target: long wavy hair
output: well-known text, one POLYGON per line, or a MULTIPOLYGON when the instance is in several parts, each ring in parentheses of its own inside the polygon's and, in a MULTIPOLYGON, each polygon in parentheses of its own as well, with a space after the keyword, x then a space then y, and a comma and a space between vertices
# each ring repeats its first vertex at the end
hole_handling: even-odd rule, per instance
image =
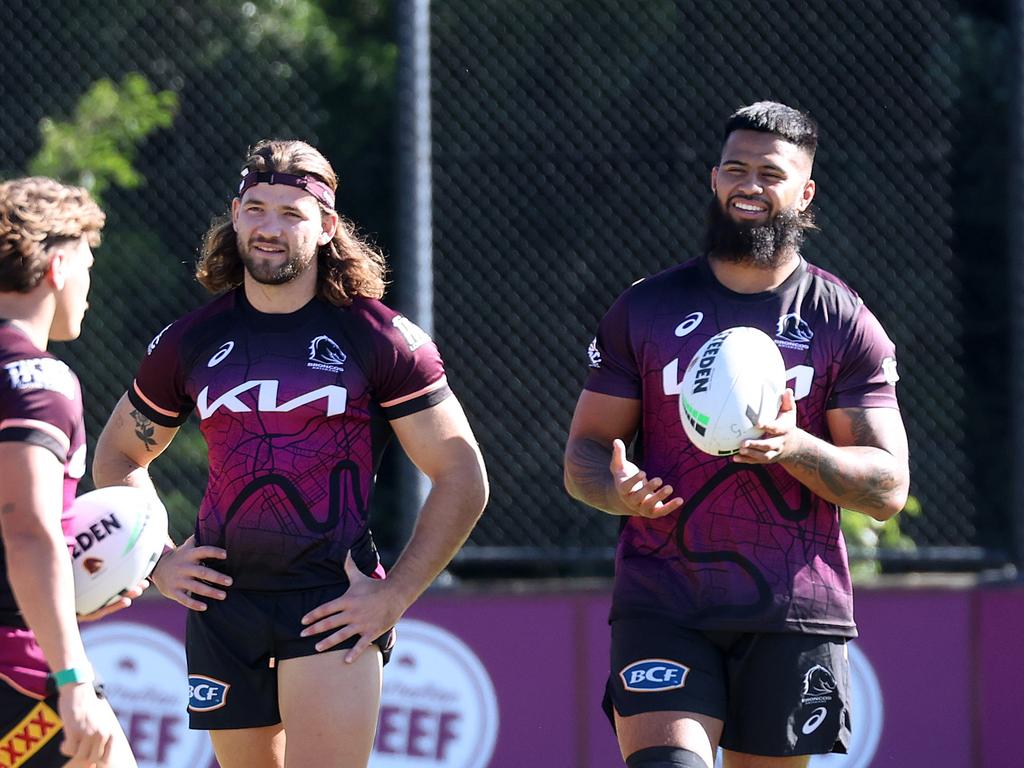
POLYGON ((92 247, 99 245, 101 232, 106 216, 85 188, 63 184, 47 177, 27 177, 0 183, 0 291, 27 293, 40 283, 51 262, 47 252, 50 246, 66 241, 76 240, 84 235, 92 247))
MULTIPOLYGON (((359 237, 352 222, 341 215, 333 240, 318 248, 317 296, 337 306, 348 306, 356 296, 382 298, 386 284, 386 262, 383 254, 359 237)), ((204 237, 202 250, 196 266, 196 279, 211 293, 218 294, 234 288, 243 283, 244 268, 230 214, 215 218, 204 237)), ((301 176, 310 175, 324 182, 333 190, 337 189, 337 177, 329 162, 318 150, 304 142, 296 140, 263 140, 252 147, 242 168, 250 172, 277 172, 301 176)), ((327 212, 327 208, 320 202, 321 211, 327 212)))

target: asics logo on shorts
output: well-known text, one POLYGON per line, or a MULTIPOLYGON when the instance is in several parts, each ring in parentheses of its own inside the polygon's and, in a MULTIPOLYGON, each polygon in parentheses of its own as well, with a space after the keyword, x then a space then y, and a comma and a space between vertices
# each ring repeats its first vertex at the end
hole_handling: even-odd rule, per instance
POLYGON ((673 661, 662 659, 646 659, 632 663, 621 670, 619 674, 626 690, 636 692, 655 692, 675 689, 683 687, 690 668, 673 661))
POLYGON ((827 716, 827 709, 824 707, 817 707, 813 712, 811 716, 806 720, 801 729, 804 735, 808 735, 815 731, 820 726, 827 716))
POLYGON ((201 675, 190 675, 188 679, 189 687, 189 701, 188 710, 196 712, 202 712, 216 710, 226 705, 227 695, 231 686, 227 683, 213 678, 201 675))

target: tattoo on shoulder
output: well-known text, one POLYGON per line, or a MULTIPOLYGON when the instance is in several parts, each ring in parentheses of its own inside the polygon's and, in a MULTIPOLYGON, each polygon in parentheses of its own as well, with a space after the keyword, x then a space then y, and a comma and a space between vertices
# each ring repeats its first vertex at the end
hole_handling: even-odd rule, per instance
POLYGON ((132 410, 130 413, 135 422, 135 434, 146 447, 147 452, 151 450, 151 446, 155 446, 156 442, 153 438, 155 430, 152 421, 143 414, 136 410, 132 410))

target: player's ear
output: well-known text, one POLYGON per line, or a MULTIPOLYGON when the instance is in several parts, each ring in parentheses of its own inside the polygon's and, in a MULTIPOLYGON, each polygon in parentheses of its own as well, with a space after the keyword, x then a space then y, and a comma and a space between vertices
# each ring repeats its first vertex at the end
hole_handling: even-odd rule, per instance
POLYGON ((810 205, 814 197, 816 190, 816 184, 813 179, 809 179, 805 182, 798 205, 801 212, 807 209, 810 205))
POLYGON ((232 200, 231 209, 231 215, 232 225, 233 229, 237 232, 237 223, 238 213, 240 209, 240 198, 236 197, 232 200))
POLYGON ((49 252, 51 260, 44 277, 58 291, 62 290, 65 284, 66 279, 67 257, 65 253, 60 249, 56 249, 49 252))
POLYGON ((717 193, 717 186, 718 166, 714 166, 711 171, 710 178, 710 186, 713 193, 717 193))
POLYGON ((322 223, 323 229, 318 238, 318 245, 321 246, 327 245, 335 236, 339 223, 339 218, 337 212, 331 211, 322 215, 322 223))

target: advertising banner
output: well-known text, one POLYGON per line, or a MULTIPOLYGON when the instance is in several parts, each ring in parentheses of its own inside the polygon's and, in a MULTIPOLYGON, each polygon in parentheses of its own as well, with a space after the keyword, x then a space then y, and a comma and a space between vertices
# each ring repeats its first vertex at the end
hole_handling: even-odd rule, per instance
MULTIPOLYGON (((428 592, 398 625, 398 643, 384 675, 381 711, 370 768, 622 768, 623 762, 600 703, 608 668, 608 593, 602 590, 534 594, 452 591, 428 592)), ((858 590, 857 615, 861 636, 849 645, 854 705, 851 754, 813 757, 811 768, 933 768, 997 768, 1016 764, 1016 725, 1024 675, 1017 645, 1024 632, 1024 587, 974 589, 858 590)), ((143 768, 216 768, 207 734, 188 730, 186 707, 189 695, 183 646, 184 609, 168 601, 147 597, 128 610, 82 629, 87 648, 143 768)))

